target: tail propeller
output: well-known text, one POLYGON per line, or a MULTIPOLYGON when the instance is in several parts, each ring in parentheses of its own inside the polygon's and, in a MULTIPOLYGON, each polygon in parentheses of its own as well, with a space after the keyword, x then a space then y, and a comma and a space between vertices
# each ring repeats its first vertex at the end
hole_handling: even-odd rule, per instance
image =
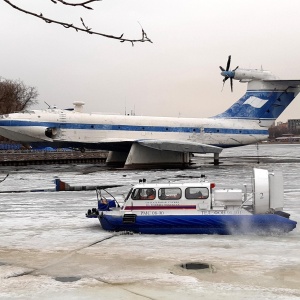
POLYGON ((230 79, 231 92, 233 92, 233 79, 235 74, 234 72, 238 69, 238 65, 234 70, 230 70, 231 56, 232 55, 229 55, 226 68, 225 70, 222 66, 219 67, 222 72, 221 73, 222 76, 224 76, 223 83, 223 88, 225 83, 230 77, 230 79))

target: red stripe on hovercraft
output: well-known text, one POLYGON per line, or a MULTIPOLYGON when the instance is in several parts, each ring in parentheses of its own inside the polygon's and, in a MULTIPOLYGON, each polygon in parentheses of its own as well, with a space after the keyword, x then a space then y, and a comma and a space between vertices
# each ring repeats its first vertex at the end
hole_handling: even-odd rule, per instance
POLYGON ((196 205, 187 205, 183 206, 127 206, 126 205, 125 210, 170 210, 187 209, 196 209, 196 205))

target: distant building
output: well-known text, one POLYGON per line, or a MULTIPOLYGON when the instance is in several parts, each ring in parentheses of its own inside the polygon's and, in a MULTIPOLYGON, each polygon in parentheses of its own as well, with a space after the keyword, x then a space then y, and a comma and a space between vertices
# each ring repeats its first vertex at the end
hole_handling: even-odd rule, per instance
POLYGON ((300 130, 300 119, 289 119, 288 122, 288 130, 291 132, 298 130, 300 130))
POLYGON ((269 130, 269 141, 273 142, 294 143, 299 143, 300 141, 300 119, 290 119, 286 122, 277 122, 277 124, 270 127, 269 130))
POLYGON ((276 126, 281 129, 288 129, 288 122, 283 123, 285 122, 277 122, 277 125, 276 126))

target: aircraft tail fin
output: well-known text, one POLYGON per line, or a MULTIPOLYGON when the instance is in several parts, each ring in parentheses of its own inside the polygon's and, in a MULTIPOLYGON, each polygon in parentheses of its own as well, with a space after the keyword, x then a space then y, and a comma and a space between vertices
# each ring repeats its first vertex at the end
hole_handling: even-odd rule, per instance
POLYGON ((257 80, 255 81, 249 81, 246 93, 240 99, 224 112, 213 117, 216 118, 250 119, 255 120, 271 120, 275 121, 293 100, 296 97, 300 90, 300 80, 257 80))
POLYGON ((54 181, 56 189, 56 191, 66 191, 70 190, 70 185, 63 181, 58 178, 57 177, 54 181))

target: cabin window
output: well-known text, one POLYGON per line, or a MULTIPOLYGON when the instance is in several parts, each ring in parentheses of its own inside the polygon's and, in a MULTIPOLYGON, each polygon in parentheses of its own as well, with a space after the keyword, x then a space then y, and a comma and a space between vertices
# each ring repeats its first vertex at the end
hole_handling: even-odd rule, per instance
POLYGON ((186 199, 207 199, 209 195, 209 191, 208 188, 204 187, 190 187, 185 189, 185 195, 186 199))
POLYGON ((182 194, 182 192, 180 188, 160 188, 158 192, 158 198, 161 200, 176 200, 181 198, 182 194))
POLYGON ((131 198, 134 200, 152 200, 156 198, 156 190, 153 188, 137 188, 139 189, 134 189, 131 195, 131 198))

